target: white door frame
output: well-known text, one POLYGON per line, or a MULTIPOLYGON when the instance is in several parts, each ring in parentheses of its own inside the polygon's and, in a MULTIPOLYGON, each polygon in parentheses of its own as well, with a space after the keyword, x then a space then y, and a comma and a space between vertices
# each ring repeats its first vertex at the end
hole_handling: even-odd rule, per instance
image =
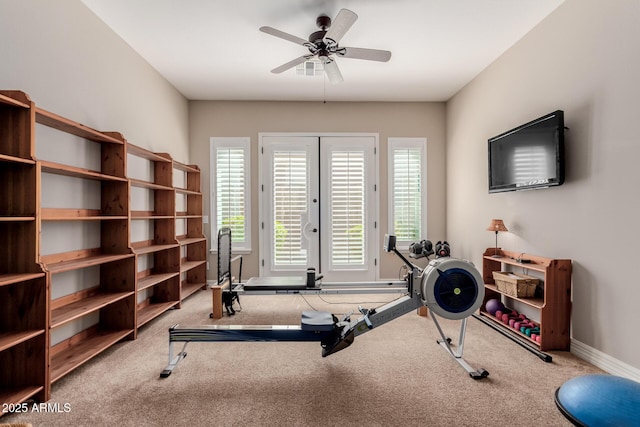
MULTIPOLYGON (((259 157, 263 152, 263 137, 315 137, 319 138, 326 137, 373 137, 375 146, 373 166, 374 170, 374 178, 372 184, 375 189, 375 196, 372 203, 374 223, 373 241, 371 247, 375 249, 371 255, 374 261, 375 278, 378 279, 380 275, 380 256, 379 227, 380 223, 379 216, 379 202, 380 196, 379 187, 379 133, 351 132, 259 132, 258 137, 259 148, 258 146, 259 157)), ((259 216, 259 272, 262 277, 265 268, 264 261, 269 250, 268 244, 269 240, 266 235, 266 231, 263 225, 265 214, 265 208, 263 200, 264 196, 264 169, 264 163, 261 157, 258 162, 259 216)))

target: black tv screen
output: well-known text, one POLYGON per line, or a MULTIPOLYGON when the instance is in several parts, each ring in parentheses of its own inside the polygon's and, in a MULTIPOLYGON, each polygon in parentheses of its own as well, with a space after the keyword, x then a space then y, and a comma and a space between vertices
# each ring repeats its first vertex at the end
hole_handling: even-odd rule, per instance
POLYGON ((494 137, 488 140, 488 163, 489 193, 542 188, 561 185, 564 181, 564 124, 563 111, 558 110, 494 137))

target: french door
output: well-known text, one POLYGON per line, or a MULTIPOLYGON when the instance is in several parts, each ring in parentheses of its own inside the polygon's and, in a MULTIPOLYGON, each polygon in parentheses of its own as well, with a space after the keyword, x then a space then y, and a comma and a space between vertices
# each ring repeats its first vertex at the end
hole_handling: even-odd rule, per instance
POLYGON ((377 167, 376 155, 377 137, 373 135, 327 135, 317 136, 260 134, 260 216, 260 240, 261 276, 303 275, 309 266, 324 275, 326 281, 339 282, 376 280, 377 274, 377 214, 378 208, 376 175, 377 167))

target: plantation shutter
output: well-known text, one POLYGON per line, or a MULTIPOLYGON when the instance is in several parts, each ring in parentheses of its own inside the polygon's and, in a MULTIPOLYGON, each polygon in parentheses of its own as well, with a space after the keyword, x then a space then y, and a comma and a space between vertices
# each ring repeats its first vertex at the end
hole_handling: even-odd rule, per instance
POLYGON ((307 154, 303 151, 275 151, 273 155, 273 203, 274 219, 272 240, 274 259, 274 266, 292 266, 297 265, 304 266, 307 262, 307 250, 303 247, 302 238, 302 231, 303 221, 308 212, 308 192, 307 183, 308 179, 307 154))
POLYGON ((246 238, 245 215, 245 187, 246 174, 245 159, 246 151, 242 148, 217 148, 215 160, 216 168, 216 217, 218 230, 222 227, 230 227, 232 232, 232 238, 234 242, 244 242, 246 238))
POLYGON ((332 150, 330 157, 330 198, 331 262, 333 266, 364 265, 366 256, 366 240, 365 208, 366 204, 365 195, 365 153, 361 150, 354 151, 332 150))
POLYGON ((422 203, 422 157, 420 148, 398 148, 393 151, 393 191, 392 196, 393 204, 394 232, 398 240, 407 241, 420 241, 422 234, 422 213, 421 209, 422 203))

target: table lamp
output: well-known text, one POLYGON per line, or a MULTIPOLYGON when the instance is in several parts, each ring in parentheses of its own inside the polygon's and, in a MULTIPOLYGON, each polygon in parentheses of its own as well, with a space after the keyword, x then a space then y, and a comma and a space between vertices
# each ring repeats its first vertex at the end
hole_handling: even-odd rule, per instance
POLYGON ((495 258, 499 258, 502 256, 498 254, 498 243, 497 245, 498 233, 500 231, 504 232, 508 231, 508 230, 501 219, 492 219, 490 224, 486 230, 489 231, 494 231, 495 233, 495 251, 493 256, 491 256, 495 258))

